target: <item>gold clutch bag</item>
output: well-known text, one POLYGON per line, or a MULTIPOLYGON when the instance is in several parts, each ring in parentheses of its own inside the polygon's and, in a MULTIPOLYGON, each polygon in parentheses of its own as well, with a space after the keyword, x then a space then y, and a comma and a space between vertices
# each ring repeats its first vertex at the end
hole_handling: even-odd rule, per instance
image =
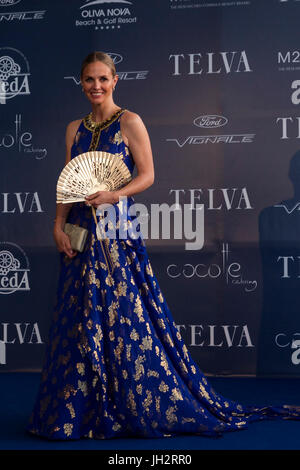
POLYGON ((73 249, 79 252, 82 252, 87 238, 88 232, 88 230, 84 228, 74 224, 66 223, 64 228, 64 232, 69 236, 72 249, 73 249))

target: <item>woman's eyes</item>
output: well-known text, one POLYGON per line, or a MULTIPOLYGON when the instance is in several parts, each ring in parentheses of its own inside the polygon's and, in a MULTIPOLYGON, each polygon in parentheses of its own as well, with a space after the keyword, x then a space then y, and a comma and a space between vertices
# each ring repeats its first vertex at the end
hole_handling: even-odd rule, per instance
MULTIPOLYGON (((100 77, 100 81, 105 81, 108 79, 105 77, 100 77)), ((89 77, 85 80, 88 82, 92 81, 94 80, 90 77, 89 77)))

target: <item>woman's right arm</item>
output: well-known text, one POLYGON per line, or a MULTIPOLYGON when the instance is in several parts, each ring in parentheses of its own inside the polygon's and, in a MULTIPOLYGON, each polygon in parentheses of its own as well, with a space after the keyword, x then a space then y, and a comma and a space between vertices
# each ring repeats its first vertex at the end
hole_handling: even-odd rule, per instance
MULTIPOLYGON (((73 258, 77 253, 76 251, 72 250, 69 237, 65 234, 64 229, 65 223, 69 212, 72 206, 72 203, 66 204, 61 203, 56 205, 56 215, 53 233, 54 238, 57 248, 59 252, 65 252, 68 257, 73 258)), ((74 141, 75 136, 81 121, 79 119, 68 124, 66 131, 66 135, 65 139, 66 145, 66 157, 65 166, 69 163, 71 159, 71 148, 74 141)))

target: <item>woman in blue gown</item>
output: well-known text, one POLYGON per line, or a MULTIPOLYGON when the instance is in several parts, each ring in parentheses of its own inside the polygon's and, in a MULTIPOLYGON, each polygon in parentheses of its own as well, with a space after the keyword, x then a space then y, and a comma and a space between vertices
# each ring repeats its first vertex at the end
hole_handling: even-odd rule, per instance
POLYGON ((154 174, 151 148, 147 132, 139 116, 114 104, 113 91, 118 79, 112 59, 104 53, 96 52, 89 55, 83 63, 81 77, 82 89, 92 105, 92 112, 83 119, 69 124, 66 135, 67 153, 66 162, 82 153, 95 150, 118 154, 132 174, 135 164, 139 175, 118 191, 97 192, 84 202, 58 206, 54 232, 54 236, 60 255, 61 264, 54 315, 50 329, 39 389, 27 429, 30 433, 50 439, 66 440, 84 438, 105 439, 127 437, 160 438, 186 434, 221 436, 224 432, 244 429, 252 421, 275 418, 300 419, 300 408, 293 406, 255 406, 243 405, 225 398, 214 390, 191 356, 176 326, 151 265, 142 236, 135 238, 129 234, 136 217, 126 212, 127 238, 98 239, 96 229, 97 219, 92 209, 103 203, 113 204, 118 217, 115 225, 117 235, 123 220, 120 215, 124 213, 121 196, 127 196, 128 209, 134 204, 133 195, 149 187, 153 182, 154 174), (65 221, 87 228, 89 233, 83 252, 73 252, 69 239, 63 231, 65 221))

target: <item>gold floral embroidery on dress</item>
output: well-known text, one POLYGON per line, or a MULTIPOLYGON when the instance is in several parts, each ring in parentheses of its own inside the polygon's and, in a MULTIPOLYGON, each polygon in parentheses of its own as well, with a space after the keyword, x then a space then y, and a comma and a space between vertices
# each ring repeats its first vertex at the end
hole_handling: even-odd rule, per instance
POLYGON ((127 361, 131 361, 131 349, 132 345, 131 344, 127 344, 129 345, 126 345, 126 355, 127 361))
POLYGON ((113 278, 110 273, 106 276, 105 281, 108 286, 113 286, 115 282, 113 278))
POLYGON ((136 313, 139 319, 139 322, 144 322, 145 320, 143 316, 143 311, 141 299, 139 296, 137 296, 135 304, 134 312, 136 313))
POLYGON ((134 377, 135 381, 138 381, 145 372, 144 367, 142 363, 143 362, 145 361, 145 356, 139 355, 135 361, 135 372, 134 377))
MULTIPOLYGON (((117 392, 118 392, 119 388, 119 383, 117 377, 114 377, 114 391, 117 392)), ((114 409, 116 406, 117 405, 114 405, 114 409)))
POLYGON ((174 388, 173 390, 172 388, 172 395, 170 397, 170 401, 171 399, 174 403, 178 400, 183 400, 183 398, 181 393, 179 389, 178 388, 174 388))
POLYGON ((143 351, 144 352, 146 350, 152 350, 152 343, 153 341, 151 336, 145 336, 142 340, 142 344, 139 345, 139 346, 143 351))
POLYGON ((71 403, 67 403, 69 404, 66 404, 66 406, 68 409, 70 413, 71 418, 75 418, 75 413, 73 405, 71 403))
MULTIPOLYGON (((101 369, 100 365, 96 364, 94 364, 93 363, 92 368, 95 372, 101 373, 101 369)), ((99 356, 97 351, 93 351, 93 356, 96 362, 99 363, 99 356)))
POLYGON ((161 329, 166 329, 166 327, 163 319, 159 318, 158 317, 157 322, 158 324, 161 329))
POLYGON ((65 400, 69 399, 71 395, 71 393, 74 397, 76 395, 77 391, 72 385, 68 384, 64 387, 63 392, 59 392, 58 395, 59 399, 62 395, 63 396, 65 400))
POLYGON ((169 386, 163 381, 162 380, 158 388, 160 392, 163 392, 164 393, 168 391, 169 390, 169 386))
POLYGON ((101 326, 97 324, 96 327, 97 331, 95 335, 94 334, 93 338, 95 344, 95 347, 101 350, 101 341, 103 337, 103 334, 101 326))
POLYGON ((145 267, 147 274, 151 276, 152 278, 153 276, 153 271, 150 263, 149 260, 145 267))
POLYGON ((114 331, 110 331, 109 333, 109 337, 110 341, 114 341, 115 339, 115 335, 114 331))
POLYGON ((151 335, 152 333, 150 326, 148 322, 146 322, 146 327, 149 334, 151 335))
POLYGON ((178 409, 174 406, 169 406, 166 412, 166 416, 167 420, 170 424, 176 422, 177 422, 177 416, 175 415, 175 411, 178 409))
POLYGON ((150 390, 146 390, 146 394, 147 396, 142 403, 143 406, 146 411, 149 412, 150 410, 149 408, 153 400, 152 398, 152 394, 150 390))
POLYGON ((112 429, 115 431, 117 431, 122 428, 121 424, 117 423, 115 423, 112 427, 112 429))
POLYGON ((208 393, 202 384, 200 384, 200 389, 201 393, 200 397, 202 395, 203 397, 207 399, 210 404, 214 404, 214 402, 210 397, 208 393))
POLYGON ((121 135, 121 130, 120 130, 115 133, 114 137, 112 137, 111 136, 110 141, 113 143, 118 145, 122 143, 123 142, 122 133, 121 135))
POLYGON ((69 423, 65 423, 64 426, 64 433, 68 436, 70 436, 72 434, 73 428, 73 424, 69 423))
POLYGON ((78 373, 82 376, 85 375, 85 364, 83 363, 77 363, 76 365, 78 373))
POLYGON ((135 341, 138 341, 139 339, 139 335, 137 331, 135 329, 134 327, 130 334, 130 338, 135 341))
POLYGON ((119 306, 118 302, 112 301, 108 309, 109 320, 108 324, 111 328, 115 323, 115 322, 118 317, 118 310, 119 306))
POLYGON ((182 346, 182 350, 184 354, 184 357, 187 361, 188 362, 190 361, 189 352, 185 344, 182 346))
POLYGON ((88 394, 88 391, 87 382, 85 381, 78 380, 78 388, 83 394, 85 398, 88 394))
POLYGON ((164 335, 164 338, 168 344, 172 347, 175 347, 173 342, 169 334, 170 333, 168 333, 164 335))
POLYGON ((157 371, 149 369, 147 373, 147 377, 149 377, 153 376, 159 378, 159 373, 157 371))
POLYGON ((156 410, 159 414, 160 412, 160 402, 161 398, 160 396, 156 396, 155 399, 155 404, 156 410))
POLYGON ((192 418, 186 417, 182 418, 181 423, 183 424, 191 422, 195 423, 196 422, 194 418, 192 418))
POLYGON ((124 317, 123 314, 120 318, 120 322, 121 324, 126 323, 130 326, 132 322, 131 322, 130 318, 126 317, 124 317))
POLYGON ((122 337, 118 337, 118 344, 114 350, 114 354, 116 359, 117 360, 119 365, 121 364, 121 355, 124 349, 124 341, 122 337))
POLYGON ((164 369, 165 370, 167 375, 170 375, 171 373, 171 371, 169 369, 167 359, 165 354, 162 350, 160 356, 161 360, 160 364, 164 369))
MULTIPOLYGON (((173 376, 172 376, 174 384, 179 385, 178 381, 175 375, 173 373, 173 376)), ((192 387, 192 385, 193 384, 189 383, 190 387, 192 387)))
POLYGON ((130 408, 131 411, 134 416, 137 416, 138 414, 136 408, 136 404, 134 399, 134 395, 132 389, 129 389, 128 397, 127 402, 127 408, 130 408))
POLYGON ((89 276, 88 283, 91 284, 95 284, 99 289, 100 287, 100 282, 98 278, 96 276, 95 272, 91 270, 89 272, 89 276))
POLYGON ((117 287, 115 291, 114 292, 115 296, 118 297, 122 296, 126 296, 127 288, 127 283, 124 281, 120 281, 117 285, 117 287))

